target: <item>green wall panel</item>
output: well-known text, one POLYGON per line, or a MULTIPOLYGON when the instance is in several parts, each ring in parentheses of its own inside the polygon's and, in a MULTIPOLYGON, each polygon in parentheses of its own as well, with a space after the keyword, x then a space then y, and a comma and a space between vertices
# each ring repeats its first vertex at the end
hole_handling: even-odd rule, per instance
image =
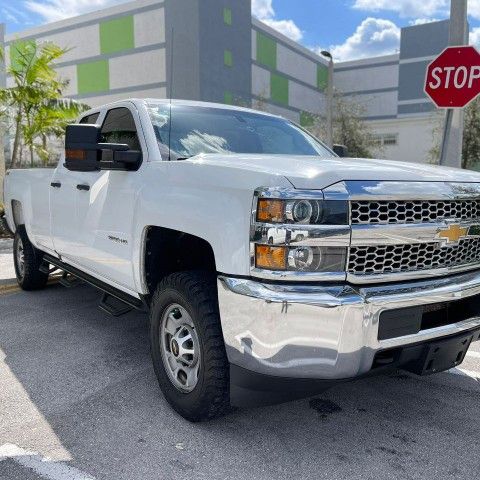
POLYGON ((286 78, 280 75, 272 73, 271 76, 271 99, 276 102, 287 105, 289 104, 289 80, 286 78))
POLYGON ((232 25, 232 10, 229 8, 225 7, 223 11, 223 13, 224 23, 227 25, 232 25))
POLYGON ((327 89, 328 83, 328 68, 324 66, 318 64, 317 69, 317 85, 318 89, 323 90, 327 89))
POLYGON ((257 32, 257 62, 258 62, 270 68, 271 69, 275 70, 277 66, 277 44, 274 40, 259 32, 257 32))
POLYGON ((224 64, 229 67, 232 67, 233 65, 233 56, 231 51, 229 50, 225 50, 224 53, 224 64))
POLYGON ((110 89, 109 82, 109 67, 108 60, 101 60, 98 61, 80 64, 77 65, 77 74, 78 94, 84 94, 107 91, 110 89))
POLYGON ((233 103, 233 94, 230 92, 225 92, 224 95, 224 103, 230 105, 234 104, 233 103))
POLYGON ((36 44, 35 40, 18 40, 10 44, 9 54, 10 58, 10 63, 12 68, 17 69, 19 68, 19 63, 20 51, 21 51, 30 56, 34 56, 36 51, 36 44))
POLYGON ((134 48, 134 21, 133 16, 126 16, 100 23, 100 49, 102 54, 107 54, 134 48))

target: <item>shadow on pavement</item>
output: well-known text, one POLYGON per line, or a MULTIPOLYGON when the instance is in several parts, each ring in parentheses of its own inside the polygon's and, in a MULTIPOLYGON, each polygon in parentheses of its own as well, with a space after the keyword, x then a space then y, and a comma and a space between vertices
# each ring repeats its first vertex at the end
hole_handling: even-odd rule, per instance
MULTIPOLYGON (((133 313, 117 318, 110 317, 97 309, 99 293, 86 286, 67 289, 54 284, 44 291, 0 296, 0 348, 5 354, 5 363, 73 460, 72 465, 96 478, 117 479, 231 479, 406 478, 461 478, 473 475, 480 468, 480 439, 478 423, 480 384, 472 378, 446 374, 424 379, 400 373, 339 385, 317 398, 273 407, 240 411, 213 422, 193 425, 183 420, 168 407, 158 388, 149 355, 146 315, 133 313)), ((32 441, 35 426, 24 410, 3 402, 0 391, 0 445, 8 443, 48 455, 48 444, 40 447, 32 441)))

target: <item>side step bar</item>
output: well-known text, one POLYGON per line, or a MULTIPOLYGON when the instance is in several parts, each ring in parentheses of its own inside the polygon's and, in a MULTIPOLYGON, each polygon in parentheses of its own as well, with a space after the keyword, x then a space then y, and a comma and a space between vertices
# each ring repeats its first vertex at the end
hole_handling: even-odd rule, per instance
POLYGON ((104 293, 100 304, 100 308, 111 315, 118 316, 128 312, 134 309, 144 312, 148 312, 148 305, 144 299, 138 299, 87 274, 76 268, 71 266, 48 254, 45 254, 43 260, 47 262, 64 272, 61 283, 72 287, 72 281, 66 278, 68 274, 81 280, 98 289, 104 293))

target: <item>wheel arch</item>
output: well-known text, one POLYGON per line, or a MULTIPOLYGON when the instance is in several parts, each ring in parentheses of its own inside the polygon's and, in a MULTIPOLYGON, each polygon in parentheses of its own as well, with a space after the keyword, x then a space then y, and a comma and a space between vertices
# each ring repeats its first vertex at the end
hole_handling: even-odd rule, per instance
POLYGON ((140 272, 142 284, 145 290, 151 295, 160 281, 167 276, 176 272, 196 270, 203 270, 216 273, 217 271, 214 251, 210 243, 203 238, 184 232, 154 225, 151 225, 145 228, 142 241, 141 256, 141 263, 142 267, 140 272))

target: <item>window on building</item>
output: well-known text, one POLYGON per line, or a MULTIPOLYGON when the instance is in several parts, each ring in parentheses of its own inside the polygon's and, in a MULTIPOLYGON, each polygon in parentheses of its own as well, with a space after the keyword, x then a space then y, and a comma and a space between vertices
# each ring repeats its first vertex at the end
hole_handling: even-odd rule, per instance
POLYGON ((394 146, 398 145, 398 134, 392 133, 385 133, 383 134, 375 134, 373 135, 375 143, 379 146, 394 146))
POLYGON ((99 113, 93 113, 82 118, 79 123, 82 124, 96 124, 97 121, 99 116, 99 113))
POLYGON ((131 150, 141 150, 141 148, 134 119, 132 114, 128 108, 121 107, 121 108, 112 109, 107 114, 101 129, 101 141, 104 143, 113 143, 128 144, 131 150))

